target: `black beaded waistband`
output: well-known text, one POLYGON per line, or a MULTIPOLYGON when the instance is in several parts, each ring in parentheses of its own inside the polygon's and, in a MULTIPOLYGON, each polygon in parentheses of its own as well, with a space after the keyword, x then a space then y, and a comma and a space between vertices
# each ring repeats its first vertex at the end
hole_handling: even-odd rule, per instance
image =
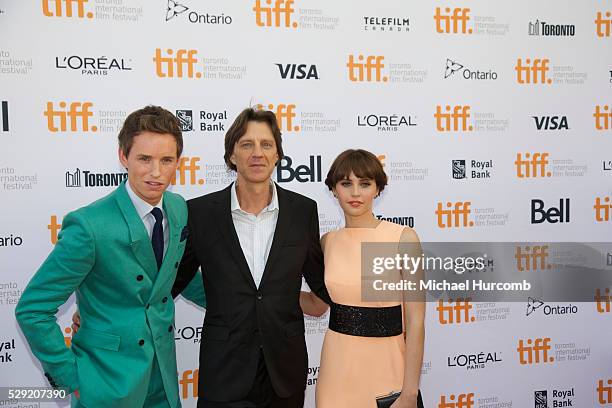
POLYGON ((403 333, 402 322, 402 310, 400 305, 389 307, 364 307, 332 304, 330 313, 329 324, 329 329, 339 333, 356 336, 367 337, 389 337, 399 335, 403 333))

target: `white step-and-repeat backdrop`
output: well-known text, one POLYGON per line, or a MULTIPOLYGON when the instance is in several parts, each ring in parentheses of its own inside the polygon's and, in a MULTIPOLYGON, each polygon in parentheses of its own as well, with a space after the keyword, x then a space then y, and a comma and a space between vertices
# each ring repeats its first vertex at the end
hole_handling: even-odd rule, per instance
MULTIPOLYGON (((274 176, 284 186, 318 200, 322 233, 343 226, 342 212, 322 182, 333 158, 345 148, 365 148, 380 156, 391 182, 375 206, 376 216, 416 228, 422 241, 607 241, 612 230, 612 1, 404 1, 244 0, 240 1, 156 0, 0 0, 0 319, 0 386, 47 384, 14 320, 14 308, 25 285, 55 244, 64 214, 110 192, 125 177, 117 158, 117 133, 126 114, 147 104, 158 104, 176 113, 184 130, 185 152, 172 190, 190 198, 223 188, 234 178, 223 164, 223 136, 236 114, 246 106, 260 104, 276 113, 282 129, 285 157, 274 176)), ((421 384, 426 406, 443 408, 612 407, 611 303, 603 287, 598 301, 569 304, 525 302, 473 304, 466 319, 450 319, 444 304, 428 303, 426 348, 421 384)), ((179 387, 185 407, 195 407, 199 374, 197 360, 203 312, 181 299, 177 302, 176 335, 179 357, 179 387)), ((310 364, 306 405, 313 408, 321 342, 327 325, 327 317, 306 319, 310 364)), ((70 344, 70 317, 76 306, 71 301, 57 316, 70 344)), ((36 406, 5 401, 0 401, 0 406, 36 406)))

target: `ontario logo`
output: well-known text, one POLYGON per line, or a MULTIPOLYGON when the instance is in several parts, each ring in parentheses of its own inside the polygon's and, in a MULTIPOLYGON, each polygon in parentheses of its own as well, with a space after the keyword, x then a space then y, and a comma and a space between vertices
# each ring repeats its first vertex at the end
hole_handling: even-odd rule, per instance
POLYGON ((491 69, 487 70, 471 69, 456 61, 447 58, 445 70, 444 75, 445 80, 450 77, 458 78, 459 77, 465 80, 497 80, 498 76, 497 72, 496 72, 491 69), (456 75, 454 74, 459 73, 456 75))

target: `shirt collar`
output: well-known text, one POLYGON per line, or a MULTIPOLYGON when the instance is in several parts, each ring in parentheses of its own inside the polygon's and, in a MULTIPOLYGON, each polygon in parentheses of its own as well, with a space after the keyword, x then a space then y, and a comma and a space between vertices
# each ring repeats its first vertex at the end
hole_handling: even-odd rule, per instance
MULTIPOLYGON (((272 198, 270 204, 262 210, 262 212, 273 211, 279 208, 277 192, 276 185, 271 179, 270 181, 272 192, 272 198)), ((231 212, 238 211, 243 211, 240 207, 239 201, 238 201, 236 188, 237 182, 234 182, 231 189, 231 212)))
POLYGON ((164 216, 166 215, 163 209, 163 194, 159 203, 155 206, 151 205, 136 195, 132 189, 128 180, 125 184, 126 189, 129 196, 140 218, 142 219, 150 213, 154 207, 159 208, 164 216))

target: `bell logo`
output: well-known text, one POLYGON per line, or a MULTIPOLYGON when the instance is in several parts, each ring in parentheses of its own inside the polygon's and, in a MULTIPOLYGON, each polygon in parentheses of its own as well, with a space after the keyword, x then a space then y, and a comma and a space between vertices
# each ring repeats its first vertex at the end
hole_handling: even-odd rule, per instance
POLYGON ((606 222, 610 221, 611 217, 610 217, 612 206, 611 202, 610 197, 607 196, 602 198, 600 197, 596 197, 594 206, 595 214, 595 218, 596 222, 606 222))
POLYGON ((605 288, 603 295, 600 288, 596 288, 594 299, 596 303, 597 312, 601 314, 606 313, 610 313, 612 308, 612 298, 610 295, 610 288, 605 288))
POLYGON ((593 116, 595 119, 595 128, 598 130, 610 130, 612 127, 612 111, 610 111, 609 105, 601 106, 597 105, 594 112, 593 116))
POLYGON ((277 166, 277 182, 289 182, 295 180, 300 183, 311 182, 321 182, 322 180, 321 155, 316 156, 310 156, 309 161, 309 165, 303 165, 297 166, 294 170, 292 167, 293 160, 288 156, 284 156, 277 166), (285 171, 288 175, 284 176, 285 171))
POLYGON ((475 222, 469 219, 471 202, 468 201, 464 202, 454 202, 456 203, 448 202, 446 204, 446 209, 443 209, 443 202, 438 202, 435 213, 437 217, 437 223, 439 228, 452 228, 473 227, 475 222))
MULTIPOLYGON (((300 126, 292 124, 296 116, 296 104, 277 104, 279 105, 267 104, 267 109, 275 113, 278 125, 281 131, 292 132, 292 131, 297 132, 300 130, 300 126)), ((262 109, 264 105, 261 104, 257 105, 257 109, 262 109)))
POLYGON ((66 346, 66 347, 70 348, 72 343, 72 338, 73 332, 71 328, 72 327, 65 327, 64 330, 64 339, 66 346))
POLYGON ((162 50, 157 47, 153 60, 155 63, 157 77, 164 78, 182 78, 186 75, 187 78, 202 78, 202 72, 195 72, 196 65, 199 61, 197 57, 197 50, 192 50, 180 49, 176 50, 176 55, 177 56, 173 56, 175 53, 173 49, 167 49, 166 52, 167 56, 162 56, 162 50))
POLYGON ((90 111, 93 105, 91 102, 71 102, 68 110, 66 110, 67 106, 67 102, 59 102, 59 108, 56 109, 53 102, 47 102, 47 107, 43 115, 47 118, 47 127, 50 132, 75 132, 79 131, 84 132, 96 132, 98 129, 96 125, 89 127, 89 118, 93 117, 93 112, 90 111), (70 126, 67 128, 68 117, 70 120, 70 126), (59 126, 58 128, 57 119, 59 119, 59 126))
POLYGON ((555 357, 549 356, 549 352, 551 349, 550 343, 551 339, 547 337, 548 338, 536 338, 535 340, 529 339, 525 342, 520 338, 517 350, 519 357, 519 361, 521 365, 545 363, 552 363, 555 357))
POLYGON ((442 106, 437 105, 434 115, 436 122, 436 127, 437 131, 442 132, 473 131, 473 127, 470 123, 468 126, 468 119, 471 117, 470 112, 470 105, 457 105, 452 107, 448 105, 445 106, 445 113, 442 112, 442 106))
POLYGON ((531 59, 527 58, 524 66, 521 58, 519 58, 515 67, 517 74, 517 82, 520 84, 552 84, 552 79, 546 77, 546 73, 551 69, 548 65, 550 59, 534 59, 532 64, 531 59), (538 71, 540 74, 538 77, 538 71))
POLYGON ((549 245, 536 246, 526 246, 525 247, 517 246, 515 252, 516 267, 519 272, 551 269, 552 265, 547 263, 549 252, 549 245))
POLYGON ((525 153, 525 160, 521 153, 517 153, 515 164, 516 166, 516 174, 518 178, 528 178, 547 177, 551 177, 552 173, 547 170, 549 153, 541 153, 538 152, 534 153, 525 153))
POLYGON ((470 311, 472 310, 473 306, 470 298, 463 299, 458 297, 454 303, 452 299, 445 303, 441 298, 438 302, 436 309, 438 311, 439 323, 443 325, 450 324, 470 323, 475 321, 475 317, 470 315, 470 311))
POLYGON ((612 404, 612 379, 608 379, 606 382, 607 386, 604 384, 604 380, 599 380, 598 383, 597 390, 598 400, 599 404, 612 404))
POLYGON ((197 171, 202 168, 197 164, 200 160, 200 157, 190 157, 182 156, 179 160, 179 162, 176 174, 174 178, 171 182, 172 185, 201 185, 205 183, 205 180, 201 178, 197 178, 197 171), (189 177, 187 180, 187 173, 189 173, 189 177))
POLYGON ((55 245, 57 242, 58 238, 58 234, 61 228, 61 223, 58 223, 57 216, 53 214, 50 218, 50 222, 47 227, 50 232, 50 240, 51 244, 55 245))
POLYGON ((474 393, 469 393, 467 394, 461 394, 457 395, 451 394, 448 398, 448 402, 445 395, 440 396, 440 402, 437 408, 473 408, 475 403, 474 400, 474 393))
POLYGON ((544 210, 544 201, 539 199, 531 199, 531 224, 540 224, 546 221, 553 224, 558 223, 570 223, 570 198, 563 198, 558 201, 560 203, 558 208, 552 207, 547 210, 544 210))
POLYGON ((42 10, 44 15, 48 17, 73 17, 74 9, 76 5, 76 17, 92 19, 95 15, 91 12, 85 12, 85 5, 89 0, 42 0, 42 10), (54 3, 55 7, 51 7, 50 3, 54 3))
POLYGON ((598 11, 595 21, 597 37, 601 38, 604 37, 610 37, 612 29, 612 12, 608 11, 604 13, 598 11))
POLYGON ((372 82, 388 82, 388 76, 383 75, 384 61, 384 56, 371 56, 358 55, 356 59, 354 55, 349 55, 347 64, 349 80, 353 82, 365 82, 363 81, 372 82))
POLYGON ((458 34, 456 33, 467 34, 472 34, 473 30, 467 27, 467 24, 470 19, 469 14, 471 9, 467 8, 456 8, 452 9, 447 7, 444 12, 446 14, 442 14, 440 7, 437 6, 434 17, 437 33, 441 33, 458 34), (450 26, 452 21, 452 27, 450 26))
POLYGON ((293 8, 294 0, 274 0, 274 6, 271 6, 273 0, 265 0, 266 6, 262 6, 261 0, 255 0, 255 5, 252 10, 255 12, 256 24, 260 27, 274 27, 297 28, 299 23, 292 21, 292 16, 295 11, 293 8))
POLYGON ((199 395, 198 385, 199 375, 199 369, 193 370, 187 370, 183 372, 181 377, 179 383, 181 390, 181 395, 182 399, 193 398, 197 398, 199 395))

